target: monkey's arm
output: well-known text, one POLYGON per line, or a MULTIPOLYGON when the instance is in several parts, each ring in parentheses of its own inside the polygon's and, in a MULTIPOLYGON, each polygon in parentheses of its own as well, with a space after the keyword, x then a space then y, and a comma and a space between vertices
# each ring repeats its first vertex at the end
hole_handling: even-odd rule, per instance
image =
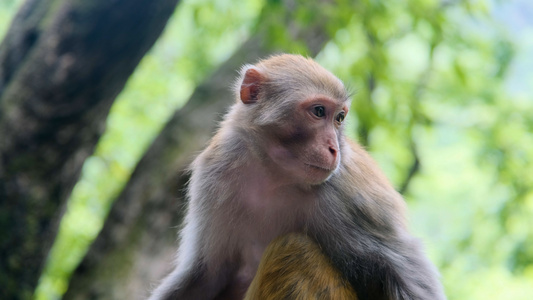
POLYGON ((164 280, 152 294, 149 300, 181 300, 214 299, 218 293, 222 290, 226 283, 226 278, 222 272, 217 272, 217 276, 210 276, 203 265, 199 265, 192 269, 184 270, 178 265, 174 271, 167 276, 164 280))
POLYGON ((188 222, 182 231, 181 244, 178 251, 177 264, 172 272, 165 277, 163 281, 151 295, 150 300, 178 300, 214 299, 226 285, 229 271, 228 264, 223 262, 216 265, 211 264, 209 271, 207 267, 208 264, 201 250, 205 247, 204 243, 205 239, 200 232, 197 218, 196 220, 188 215, 188 222))
POLYGON ((344 280, 340 272, 332 266, 329 260, 321 251, 318 245, 305 235, 301 234, 291 234, 275 239, 266 249, 255 277, 248 290, 245 299, 249 300, 260 299, 264 300, 285 299, 309 299, 340 300, 357 299, 355 292, 348 282, 344 280))

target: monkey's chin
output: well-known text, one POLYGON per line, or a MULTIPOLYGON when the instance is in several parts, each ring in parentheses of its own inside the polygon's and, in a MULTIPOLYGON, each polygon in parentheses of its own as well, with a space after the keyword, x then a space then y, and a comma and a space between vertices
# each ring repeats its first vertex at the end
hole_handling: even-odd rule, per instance
POLYGON ((305 173, 305 177, 308 184, 313 185, 319 185, 325 182, 330 179, 333 174, 335 170, 336 169, 331 169, 318 166, 311 164, 306 164, 305 173))

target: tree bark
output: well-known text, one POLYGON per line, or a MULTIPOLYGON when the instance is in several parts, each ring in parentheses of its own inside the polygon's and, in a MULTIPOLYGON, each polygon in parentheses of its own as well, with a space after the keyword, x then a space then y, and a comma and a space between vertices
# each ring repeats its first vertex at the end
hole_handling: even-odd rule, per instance
POLYGON ((184 171, 193 158, 193 154, 205 146, 227 108, 236 100, 230 89, 238 69, 245 63, 252 63, 271 53, 289 49, 269 47, 267 40, 269 21, 276 22, 284 21, 294 43, 303 43, 307 45, 311 56, 315 56, 329 38, 324 29, 328 19, 323 13, 324 10, 317 9, 317 21, 310 26, 302 26, 291 17, 291 9, 297 8, 287 6, 287 1, 282 1, 285 8, 285 15, 279 15, 279 10, 265 9, 260 19, 256 32, 242 47, 211 76, 198 86, 185 106, 176 112, 137 165, 129 181, 113 205, 102 230, 90 248, 87 254, 72 276, 65 299, 144 299, 163 276, 170 271, 177 246, 177 226, 181 223, 184 213, 185 201, 183 191, 189 175, 184 171))
POLYGON ((73 186, 77 180, 84 160, 92 153, 95 145, 104 130, 106 117, 113 101, 140 60, 153 44, 162 31, 178 0, 95 0, 91 1, 73 0, 27 0, 16 16, 0 48, 0 287, 0 299, 29 299, 37 283, 42 267, 56 234, 58 221, 73 186))

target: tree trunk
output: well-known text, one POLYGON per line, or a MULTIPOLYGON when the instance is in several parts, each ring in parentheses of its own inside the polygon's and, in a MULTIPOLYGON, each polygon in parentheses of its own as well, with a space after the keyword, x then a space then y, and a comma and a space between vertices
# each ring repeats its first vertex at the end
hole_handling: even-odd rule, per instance
POLYGON ((91 1, 73 0, 28 0, 21 8, 0 47, 0 287, 0 299, 30 299, 37 282, 45 259, 56 234, 58 221, 85 159, 89 156, 105 127, 105 121, 111 104, 140 60, 161 33, 178 0, 95 0, 91 1))
POLYGON ((144 299, 163 276, 170 271, 177 248, 177 227, 181 222, 184 212, 184 186, 188 178, 187 173, 183 171, 193 158, 193 154, 204 147, 215 129, 223 114, 235 99, 230 90, 237 71, 244 63, 252 63, 272 52, 287 50, 283 48, 272 49, 266 45, 269 20, 286 20, 286 28, 290 28, 290 33, 294 43, 305 43, 309 49, 309 55, 315 56, 327 40, 327 34, 323 31, 328 20, 322 13, 323 10, 317 9, 317 21, 311 26, 303 26, 295 21, 286 7, 285 15, 279 15, 279 10, 265 9, 260 19, 257 32, 225 63, 211 76, 198 86, 186 105, 177 111, 145 154, 136 167, 129 181, 113 205, 102 230, 90 248, 86 256, 73 274, 65 299, 144 299))

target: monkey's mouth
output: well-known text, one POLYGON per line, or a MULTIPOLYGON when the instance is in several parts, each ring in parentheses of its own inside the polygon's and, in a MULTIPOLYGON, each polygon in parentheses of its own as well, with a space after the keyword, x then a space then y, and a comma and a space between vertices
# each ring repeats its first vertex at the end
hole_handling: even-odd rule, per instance
POLYGON ((323 172, 327 172, 329 173, 333 171, 333 169, 323 167, 311 164, 304 164, 308 167, 314 170, 320 171, 323 172))

